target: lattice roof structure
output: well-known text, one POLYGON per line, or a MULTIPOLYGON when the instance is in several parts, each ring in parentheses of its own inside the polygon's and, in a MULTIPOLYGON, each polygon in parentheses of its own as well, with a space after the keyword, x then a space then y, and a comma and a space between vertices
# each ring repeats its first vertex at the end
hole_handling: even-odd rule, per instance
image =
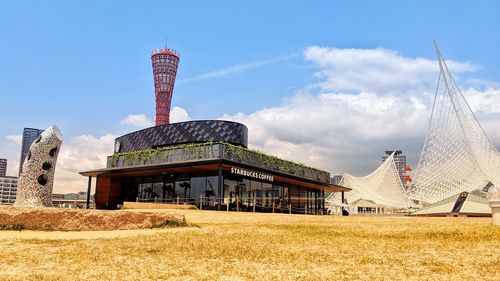
POLYGON ((451 74, 440 51, 436 45, 436 51, 440 68, 440 74, 427 135, 424 144, 418 165, 413 178, 414 185, 408 195, 413 199, 428 203, 434 203, 464 191, 468 192, 482 188, 490 182, 496 186, 500 186, 500 157, 495 147, 490 141, 470 108, 465 98, 451 74))
MULTIPOLYGON (((397 170, 392 155, 373 172, 365 177, 355 177, 349 174, 344 174, 339 184, 353 190, 344 195, 350 202, 360 199, 371 200, 378 204, 399 208, 414 207, 412 200, 431 204, 457 197, 459 193, 477 191, 493 185, 500 188, 500 156, 495 147, 490 141, 473 113, 460 89, 452 76, 440 51, 436 45, 436 52, 440 69, 440 73, 428 130, 417 168, 414 173, 412 187, 407 193, 398 177, 397 170)), ((326 200, 334 204, 341 204, 339 194, 331 194, 326 200)))
MULTIPOLYGON (((350 202, 361 199, 370 200, 378 204, 395 208, 407 208, 412 206, 412 205, 406 194, 399 175, 394 159, 394 151, 377 169, 370 174, 364 177, 356 177, 347 173, 343 175, 339 185, 353 189, 345 194, 345 198, 350 202)), ((332 194, 325 200, 337 205, 341 203, 339 194, 332 194)))
POLYGON ((462 193, 453 195, 421 209, 413 213, 412 215, 423 216, 451 216, 455 215, 468 216, 487 216, 491 215, 491 208, 489 207, 486 193, 478 189, 469 193, 465 193, 466 198, 461 200, 462 193))

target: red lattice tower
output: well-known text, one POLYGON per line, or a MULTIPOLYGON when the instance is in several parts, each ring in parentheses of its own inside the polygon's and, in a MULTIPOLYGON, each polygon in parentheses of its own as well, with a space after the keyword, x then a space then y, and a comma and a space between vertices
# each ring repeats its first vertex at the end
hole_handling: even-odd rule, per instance
POLYGON ((171 102, 180 56, 178 52, 169 48, 154 49, 151 56, 153 71, 156 102, 156 115, 155 124, 156 126, 169 124, 171 102))

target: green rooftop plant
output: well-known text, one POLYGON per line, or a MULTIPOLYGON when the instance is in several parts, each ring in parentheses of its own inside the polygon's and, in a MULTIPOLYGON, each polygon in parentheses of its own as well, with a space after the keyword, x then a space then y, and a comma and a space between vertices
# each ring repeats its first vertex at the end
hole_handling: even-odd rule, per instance
POLYGON ((180 161, 187 161, 212 158, 222 158, 230 160, 249 164, 292 175, 295 175, 325 181, 329 180, 329 173, 300 163, 281 159, 276 156, 265 153, 261 151, 250 149, 224 142, 205 142, 201 143, 192 143, 161 147, 160 148, 121 153, 116 153, 109 157, 108 162, 108 167, 123 167, 153 164, 159 164, 180 161))

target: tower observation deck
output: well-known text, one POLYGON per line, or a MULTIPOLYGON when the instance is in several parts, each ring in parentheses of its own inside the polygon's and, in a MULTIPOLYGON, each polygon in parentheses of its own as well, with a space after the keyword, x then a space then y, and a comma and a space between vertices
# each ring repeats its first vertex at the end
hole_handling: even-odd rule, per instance
POLYGON ((154 49, 151 56, 153 70, 156 104, 156 113, 155 124, 156 126, 168 124, 170 123, 170 112, 171 102, 180 56, 178 52, 169 48, 154 49))

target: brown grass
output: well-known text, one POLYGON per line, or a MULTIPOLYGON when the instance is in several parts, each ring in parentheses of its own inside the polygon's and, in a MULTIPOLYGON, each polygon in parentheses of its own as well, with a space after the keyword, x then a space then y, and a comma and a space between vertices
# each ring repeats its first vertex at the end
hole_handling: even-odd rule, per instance
POLYGON ((108 230, 138 229, 169 226, 176 226, 184 224, 183 217, 181 214, 173 214, 146 212, 103 211, 93 210, 62 209, 50 208, 28 208, 0 207, 0 229, 19 230, 25 229, 30 230, 61 231, 85 231, 108 230))
POLYGON ((188 222, 197 224, 199 227, 126 231, 100 232, 98 236, 88 237, 86 231, 77 236, 72 232, 52 232, 53 237, 47 237, 45 232, 0 232, 0 280, 500 280, 500 228, 491 227, 491 218, 351 217, 234 213, 188 210, 156 210, 155 213, 185 215, 188 222), (132 233, 117 238, 116 233, 132 233), (5 233, 16 236, 5 237, 5 233), (80 237, 88 239, 74 239, 80 237))

